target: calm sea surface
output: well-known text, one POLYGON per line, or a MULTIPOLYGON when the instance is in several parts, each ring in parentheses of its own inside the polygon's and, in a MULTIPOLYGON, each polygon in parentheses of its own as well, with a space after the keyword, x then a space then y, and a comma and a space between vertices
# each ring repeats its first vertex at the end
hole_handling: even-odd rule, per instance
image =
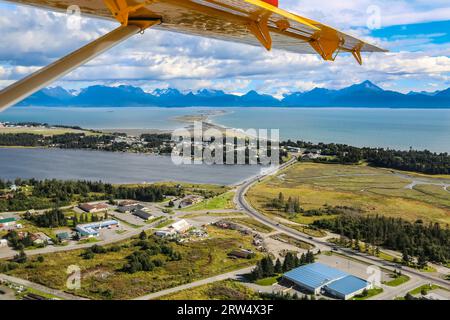
POLYGON ((0 114, 0 121, 28 121, 45 122, 51 124, 76 125, 87 128, 104 129, 174 129, 184 125, 173 118, 200 113, 206 110, 226 110, 225 114, 212 117, 214 122, 230 127, 246 129, 250 128, 279 129, 282 139, 299 139, 317 142, 329 142, 344 143, 357 146, 385 147, 408 150, 411 146, 415 149, 426 149, 439 152, 450 152, 450 109, 366 109, 344 108, 162 108, 47 108, 34 107, 30 108, 12 108, 0 114))

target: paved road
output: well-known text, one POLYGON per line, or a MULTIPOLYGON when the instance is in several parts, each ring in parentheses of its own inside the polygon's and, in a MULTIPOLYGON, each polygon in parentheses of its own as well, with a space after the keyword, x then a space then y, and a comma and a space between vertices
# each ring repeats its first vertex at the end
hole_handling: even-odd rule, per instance
POLYGON ((251 266, 246 268, 237 270, 227 273, 215 276, 197 281, 190 283, 167 289, 136 298, 135 300, 149 300, 154 299, 183 290, 190 289, 207 284, 228 279, 238 279, 242 275, 246 274, 252 271, 255 266, 251 266))
POLYGON ((66 300, 89 300, 58 290, 49 288, 42 285, 31 282, 20 278, 14 277, 8 275, 0 274, 0 280, 5 280, 9 282, 13 283, 38 290, 45 293, 53 295, 66 300))
POLYGON ((407 282, 397 287, 391 287, 384 285, 382 287, 384 291, 381 293, 373 297, 368 299, 369 300, 392 300, 396 298, 397 297, 404 297, 408 292, 425 284, 430 283, 426 281, 425 280, 414 277, 415 278, 412 278, 407 282))
MULTIPOLYGON (((234 200, 238 208, 242 208, 242 211, 251 217, 264 224, 276 230, 313 245, 322 251, 327 250, 332 250, 334 246, 323 240, 310 237, 286 226, 279 223, 255 210, 246 200, 245 196, 248 190, 255 184, 266 176, 259 175, 244 182, 237 190, 234 200)), ((381 267, 391 271, 393 271, 397 268, 393 264, 379 258, 356 252, 342 247, 339 252, 344 255, 359 259, 361 261, 381 267)), ((427 282, 431 282, 439 285, 450 290, 449 282, 441 278, 428 274, 424 273, 408 267, 402 267, 402 272, 412 278, 415 277, 427 282)), ((279 170, 283 170, 296 163, 297 159, 295 158, 280 166, 279 170)))

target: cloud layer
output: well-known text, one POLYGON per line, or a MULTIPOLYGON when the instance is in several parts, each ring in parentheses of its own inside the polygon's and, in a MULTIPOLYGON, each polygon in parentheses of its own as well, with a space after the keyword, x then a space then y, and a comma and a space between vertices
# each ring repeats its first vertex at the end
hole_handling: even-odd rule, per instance
MULTIPOLYGON (((308 90, 314 87, 338 88, 368 79, 384 87, 402 91, 443 89, 450 85, 450 46, 448 42, 437 43, 435 39, 444 35, 427 32, 427 23, 448 19, 450 12, 448 1, 397 1, 377 0, 343 1, 281 0, 282 6, 305 16, 319 20, 379 44, 391 50, 391 53, 366 55, 364 64, 361 68, 350 56, 342 55, 333 63, 325 62, 313 55, 301 55, 275 51, 267 52, 261 48, 242 45, 160 31, 148 30, 144 35, 135 37, 71 73, 57 84, 70 88, 79 88, 92 83, 113 84, 135 84, 147 89, 174 87, 183 90, 194 90, 204 88, 219 89, 234 93, 242 93, 252 89, 279 96, 288 92, 308 90), (382 30, 390 30, 389 26, 400 24, 406 26, 425 22, 423 32, 414 36, 396 36, 395 31, 375 32, 367 28, 368 21, 373 23, 373 15, 380 13, 376 21, 381 23, 382 30)), ((0 46, 0 86, 4 86, 32 72, 113 29, 116 24, 89 18, 83 18, 80 31, 71 28, 67 16, 41 10, 0 3, 0 36, 4 45, 0 46)), ((448 30, 442 30, 445 36, 448 30)))

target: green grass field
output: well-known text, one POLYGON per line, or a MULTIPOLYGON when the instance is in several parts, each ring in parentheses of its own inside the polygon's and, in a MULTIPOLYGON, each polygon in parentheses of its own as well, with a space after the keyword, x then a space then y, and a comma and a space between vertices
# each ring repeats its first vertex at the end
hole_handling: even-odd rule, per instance
POLYGON ((383 292, 383 289, 381 288, 373 288, 375 289, 371 289, 367 290, 367 295, 360 295, 353 297, 352 301, 353 300, 366 300, 379 294, 383 292))
POLYGON ((278 275, 275 276, 261 279, 256 280, 254 283, 258 285, 265 286, 270 286, 278 282, 278 279, 281 277, 278 275))
POLYGON ((229 280, 225 280, 201 286, 187 290, 184 290, 176 293, 161 297, 160 300, 259 300, 260 298, 257 293, 236 281, 229 280))
POLYGON ((396 287, 405 283, 410 280, 410 279, 411 278, 406 275, 402 275, 395 277, 391 280, 384 283, 385 285, 393 287, 396 287))
POLYGON ((302 225, 294 224, 283 224, 291 228, 310 236, 314 237, 318 237, 318 238, 327 236, 325 235, 327 234, 323 231, 319 229, 315 229, 311 227, 302 225))
POLYGON ((441 288, 440 286, 432 284, 431 286, 427 284, 416 288, 410 291, 409 294, 413 295, 417 295, 421 294, 422 290, 424 290, 428 292, 433 290, 441 288))
POLYGON ((182 210, 184 211, 192 211, 215 210, 221 210, 234 209, 233 199, 234 195, 234 192, 227 192, 212 198, 206 199, 199 203, 189 207, 182 210))
POLYGON ((54 253, 44 255, 44 262, 38 262, 36 257, 30 258, 28 262, 9 272, 8 274, 29 280, 56 289, 64 290, 67 278, 66 270, 71 265, 80 266, 82 278, 81 282, 82 288, 73 293, 95 299, 128 299, 220 274, 247 267, 253 265, 262 255, 258 254, 252 259, 230 259, 227 254, 232 250, 242 247, 253 249, 252 236, 245 236, 236 231, 219 229, 211 226, 208 230, 210 238, 203 241, 197 241, 180 244, 172 243, 173 249, 181 254, 182 259, 178 261, 167 261, 162 267, 158 267, 150 272, 139 272, 131 274, 120 271, 127 262, 126 257, 138 249, 130 244, 134 240, 128 240, 117 244, 121 249, 116 252, 112 251, 102 254, 96 254, 93 259, 84 259, 81 255, 85 250, 78 250, 54 253))
MULTIPOLYGON (((412 221, 419 219, 446 224, 450 223, 450 194, 441 187, 430 185, 417 185, 412 189, 405 188, 413 180, 392 173, 392 171, 360 165, 338 165, 330 164, 298 163, 254 186, 248 193, 247 198, 252 205, 265 214, 281 216, 292 221, 304 224, 309 224, 318 219, 328 218, 328 216, 320 216, 306 217, 300 214, 294 215, 289 215, 282 211, 270 208, 266 205, 273 199, 277 198, 281 191, 286 199, 290 197, 299 198, 301 206, 306 210, 323 208, 324 205, 335 206, 347 206, 364 214, 378 214, 395 217, 400 217, 412 221)), ((434 177, 421 175, 421 179, 425 177, 433 181, 434 177)))
POLYGON ((28 128, 0 128, 0 134, 9 134, 14 133, 12 134, 24 133, 48 136, 60 135, 70 133, 83 133, 87 135, 100 135, 97 133, 91 132, 91 131, 66 128, 57 128, 35 127, 30 127, 28 128))

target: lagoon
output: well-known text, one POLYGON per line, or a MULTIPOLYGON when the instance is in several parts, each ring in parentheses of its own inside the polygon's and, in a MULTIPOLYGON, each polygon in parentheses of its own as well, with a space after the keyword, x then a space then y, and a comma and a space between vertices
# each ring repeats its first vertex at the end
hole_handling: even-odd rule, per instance
POLYGON ((49 149, 29 148, 0 148, 0 179, 13 180, 17 178, 56 179, 69 180, 87 180, 121 184, 128 183, 140 183, 163 182, 167 181, 227 185, 237 184, 260 172, 261 166, 245 166, 209 165, 176 165, 172 163, 170 156, 163 156, 82 150, 49 149))

